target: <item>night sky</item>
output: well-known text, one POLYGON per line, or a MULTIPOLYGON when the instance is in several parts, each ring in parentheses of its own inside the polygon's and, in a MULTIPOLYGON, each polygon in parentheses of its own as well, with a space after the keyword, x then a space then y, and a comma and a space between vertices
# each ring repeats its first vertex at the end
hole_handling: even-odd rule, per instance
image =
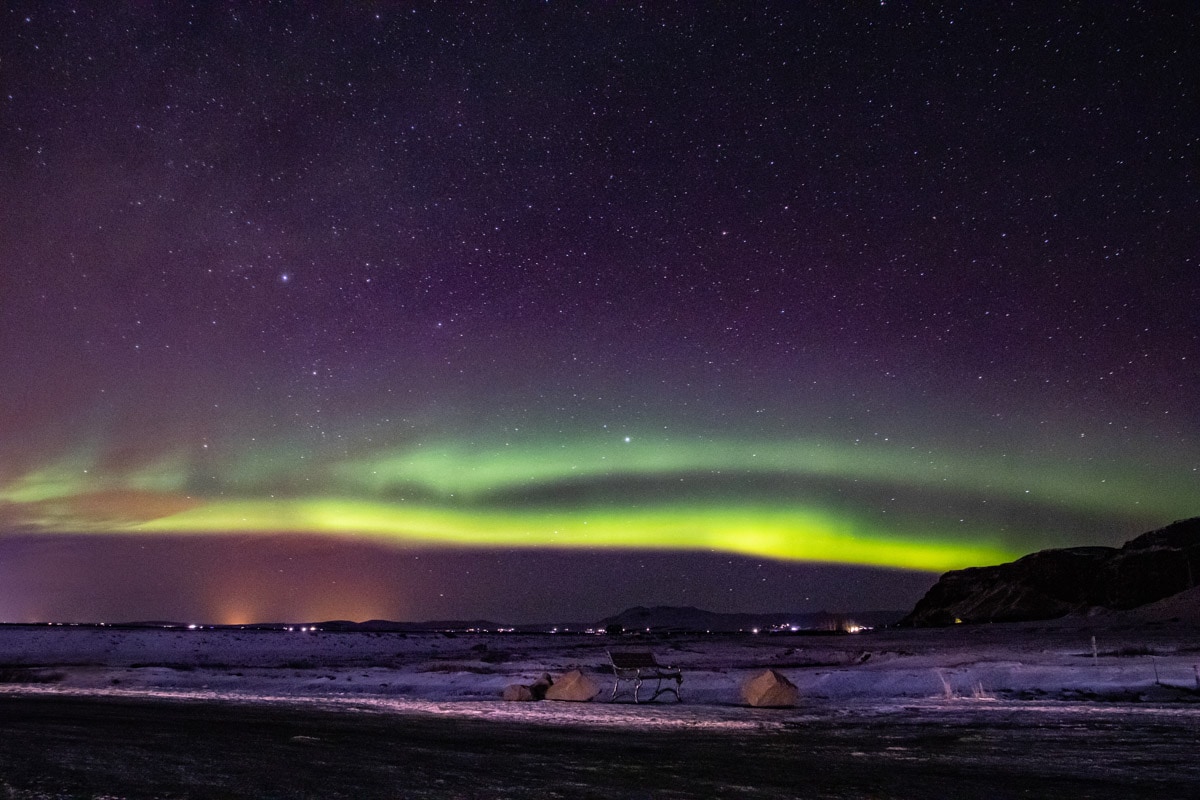
POLYGON ((1195 71, 1200 12, 1188 3, 847 4, 393 3, 13 3, 0 15, 0 621, 173 619, 218 622, 344 618, 592 620, 634 604, 690 604, 720 611, 906 609, 947 569, 1006 561, 1042 547, 1117 543, 1200 510, 1200 109, 1195 71))

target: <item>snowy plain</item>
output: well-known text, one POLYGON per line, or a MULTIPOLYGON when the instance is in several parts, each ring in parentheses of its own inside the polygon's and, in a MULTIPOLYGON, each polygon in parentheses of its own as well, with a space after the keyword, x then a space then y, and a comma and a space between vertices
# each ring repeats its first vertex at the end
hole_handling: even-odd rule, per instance
POLYGON ((1150 622, 1110 616, 1049 622, 926 629, 887 629, 835 636, 743 634, 607 635, 495 633, 417 633, 16 626, 0 627, 0 693, 191 699, 345 708, 378 712, 410 712, 556 724, 643 726, 761 727, 794 722, 812 714, 855 713, 921 708, 934 714, 963 709, 1039 709, 1147 713, 1197 713, 1200 709, 1200 629, 1188 621, 1150 622), (683 702, 630 703, 627 693, 612 703, 609 649, 647 649, 684 672, 683 702), (592 703, 501 702, 506 685, 533 682, 545 672, 556 678, 577 667, 603 687, 592 703), (766 711, 744 707, 740 685, 766 668, 778 670, 800 688, 800 701, 796 708, 766 711))

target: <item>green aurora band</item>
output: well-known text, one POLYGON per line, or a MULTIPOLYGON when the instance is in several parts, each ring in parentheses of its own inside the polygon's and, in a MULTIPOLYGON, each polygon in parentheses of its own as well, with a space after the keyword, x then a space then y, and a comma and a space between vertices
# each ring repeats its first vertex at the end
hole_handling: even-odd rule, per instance
POLYGON ((1159 475, 1117 474, 1110 464, 1097 467, 1073 464, 1070 468, 1029 459, 1013 459, 1007 463, 955 457, 916 448, 894 448, 838 445, 826 442, 779 441, 750 443, 732 440, 674 441, 641 440, 630 437, 628 441, 546 443, 509 449, 508 445, 486 448, 456 444, 416 448, 335 464, 330 476, 336 484, 351 490, 385 491, 414 485, 444 496, 475 497, 506 489, 552 482, 624 475, 638 477, 698 474, 814 476, 891 483, 923 488, 965 490, 1084 511, 1128 512, 1133 505, 1147 505, 1181 516, 1195 512, 1194 485, 1172 485, 1159 475))
POLYGON ((1021 554, 1002 525, 970 525, 969 533, 936 507, 920 520, 881 517, 876 510, 783 496, 744 498, 735 486, 757 478, 780 477, 797 482, 816 479, 913 493, 952 492, 1069 513, 1180 517, 1193 513, 1194 486, 1161 480, 1152 473, 1075 463, 1069 467, 1032 459, 974 460, 912 448, 797 441, 754 442, 610 437, 603 439, 481 444, 441 442, 351 456, 316 453, 291 446, 263 447, 230 458, 174 452, 120 466, 102 457, 101 447, 81 448, 52 463, 30 469, 0 485, 0 522, 12 529, 127 534, 309 533, 366 538, 400 544, 470 547, 643 548, 725 552, 773 559, 828 562, 933 571, 1006 561, 1021 554), (676 476, 680 485, 698 476, 719 488, 726 482, 735 488, 698 499, 664 490, 676 476), (578 485, 609 492, 603 502, 544 499, 578 485), (651 486, 652 498, 625 499, 605 482, 651 486))

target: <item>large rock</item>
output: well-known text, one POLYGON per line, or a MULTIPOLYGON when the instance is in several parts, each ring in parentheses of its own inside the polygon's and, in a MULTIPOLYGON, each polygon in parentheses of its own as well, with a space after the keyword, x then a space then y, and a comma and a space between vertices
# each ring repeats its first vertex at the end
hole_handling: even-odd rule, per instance
POLYGON ((768 669, 760 674, 747 680, 741 688, 742 699, 749 705, 755 707, 790 707, 796 704, 799 694, 798 688, 785 676, 772 669, 768 669))
POLYGON ((505 687, 502 694, 503 701, 518 702, 526 702, 535 700, 534 694, 529 686, 518 684, 513 684, 505 687))
POLYGON ((519 702, 528 701, 539 701, 545 699, 547 690, 553 685, 553 681, 549 673, 543 673, 541 677, 530 685, 514 684, 505 687, 502 694, 503 700, 519 702))
POLYGON ((1120 610, 1136 608, 1185 591, 1200 582, 1200 518, 1192 518, 1137 537, 1120 548, 1086 547, 1041 551, 1004 565, 959 570, 946 573, 900 624, 912 626, 932 626, 962 623, 1019 621, 1049 619, 1096 607, 1120 610))
POLYGON ((577 669, 565 674, 556 681, 546 690, 545 699, 553 700, 583 702, 590 701, 600 692, 601 687, 577 669))

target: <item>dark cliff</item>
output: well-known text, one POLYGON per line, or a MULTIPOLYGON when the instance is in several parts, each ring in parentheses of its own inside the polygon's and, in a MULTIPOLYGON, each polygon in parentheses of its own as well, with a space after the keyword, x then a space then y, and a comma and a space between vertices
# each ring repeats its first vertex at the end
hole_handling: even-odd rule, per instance
POLYGON ((958 570, 946 573, 900 624, 910 626, 936 626, 956 623, 1001 622, 1050 619, 1096 607, 1118 610, 1131 609, 1166 598, 1197 585, 1200 574, 1200 517, 1178 522, 1135 538, 1121 547, 1083 547, 1040 551, 1003 565, 958 570))

